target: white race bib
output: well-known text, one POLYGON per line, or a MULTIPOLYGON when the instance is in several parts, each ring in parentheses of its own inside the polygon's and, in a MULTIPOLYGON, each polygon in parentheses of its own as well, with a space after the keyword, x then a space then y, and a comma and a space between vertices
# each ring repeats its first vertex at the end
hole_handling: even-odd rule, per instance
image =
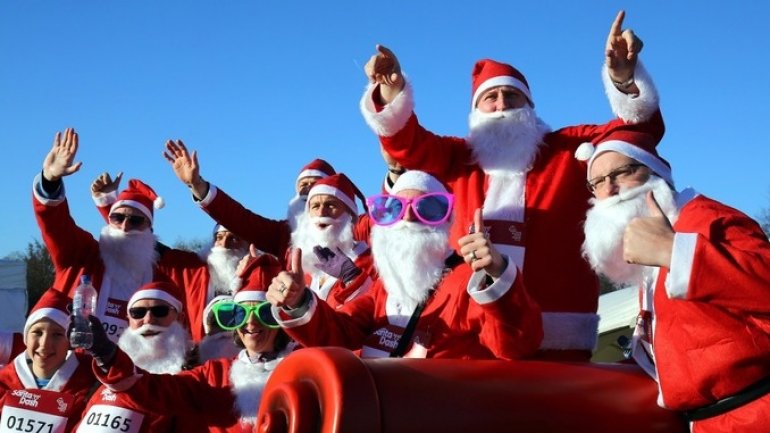
POLYGON ((73 400, 73 396, 51 391, 33 389, 31 390, 14 390, 8 392, 0 421, 0 433, 63 433, 66 427, 73 400))
POLYGON ((79 433, 135 433, 139 432, 144 416, 143 414, 132 410, 120 407, 107 405, 93 405, 83 417, 77 431, 79 433))

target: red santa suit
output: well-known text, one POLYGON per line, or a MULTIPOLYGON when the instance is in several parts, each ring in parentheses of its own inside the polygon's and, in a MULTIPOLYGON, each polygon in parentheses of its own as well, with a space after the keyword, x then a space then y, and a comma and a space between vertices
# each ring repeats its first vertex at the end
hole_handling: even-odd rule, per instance
MULTIPOLYGON (((127 326, 127 302, 137 288, 151 281, 171 280, 178 286, 189 291, 194 300, 198 290, 205 290, 207 283, 202 275, 201 262, 194 254, 164 247, 158 249, 159 258, 153 267, 137 277, 136 286, 127 287, 124 281, 116 281, 109 275, 105 273, 105 266, 100 254, 99 241, 77 225, 70 214, 63 184, 55 197, 48 197, 42 189, 41 176, 37 175, 33 187, 33 206, 43 240, 50 254, 55 270, 55 277, 53 287, 72 297, 75 289, 80 284, 80 275, 89 275, 98 293, 98 302, 95 314, 103 323, 110 339, 116 341, 127 326)), ((190 330, 200 328, 200 315, 205 305, 204 301, 199 308, 197 318, 199 322, 191 322, 194 318, 192 313, 188 318, 190 330)))
MULTIPOLYGON (((385 150, 404 167, 428 172, 442 181, 455 196, 454 223, 450 233, 450 244, 456 247, 458 239, 468 233, 476 209, 483 208, 485 225, 497 249, 522 270, 525 286, 542 310, 544 333, 541 349, 578 350, 579 359, 587 359, 596 344, 598 319, 597 314, 599 286, 597 277, 582 257, 583 225, 590 195, 585 186, 585 166, 575 160, 573 154, 578 146, 624 120, 618 119, 605 125, 584 125, 569 127, 545 134, 538 154, 524 180, 519 186, 505 178, 489 176, 474 160, 470 146, 464 138, 435 135, 422 127, 413 111, 414 104, 411 87, 408 82, 403 91, 390 103, 384 107, 376 105, 372 93, 380 88, 370 85, 361 102, 361 110, 367 122, 378 135, 385 150), (514 213, 508 211, 514 203, 523 203, 523 207, 514 204, 514 213)), ((658 125, 659 135, 663 133, 655 89, 640 64, 635 73, 636 82, 641 91, 640 96, 634 99, 622 94, 611 83, 606 86, 614 111, 623 118, 635 121, 647 120, 658 125)))
POLYGON ((675 237, 670 270, 660 267, 653 284, 647 284, 642 294, 642 311, 634 337, 634 356, 659 382, 659 405, 676 410, 690 410, 710 406, 719 401, 742 393, 753 385, 765 381, 765 390, 757 399, 723 414, 692 422, 692 432, 766 432, 770 423, 770 311, 770 244, 758 224, 741 212, 686 189, 677 196, 679 214, 673 225, 675 237))
POLYGON ((85 406, 88 394, 98 384, 91 370, 91 357, 83 353, 70 351, 65 361, 52 377, 47 385, 42 388, 38 387, 25 353, 19 354, 12 362, 0 370, 0 411, 2 411, 0 431, 43 431, 55 433, 70 432, 79 420, 85 406), (27 430, 31 424, 35 430, 27 430))
POLYGON ((154 375, 136 369, 128 357, 120 350, 106 374, 94 365, 94 370, 101 381, 108 387, 116 391, 115 395, 123 401, 131 401, 139 410, 151 410, 194 418, 200 424, 208 427, 208 431, 236 433, 253 431, 262 390, 269 376, 281 360, 294 349, 292 345, 271 359, 261 359, 255 362, 250 362, 246 349, 233 359, 217 359, 208 361, 203 365, 176 375, 154 375))
MULTIPOLYGON (((454 262, 426 304, 416 326, 406 357, 480 359, 514 359, 528 356, 534 353, 543 337, 540 310, 525 290, 514 266, 508 266, 499 279, 485 288, 481 288, 485 274, 481 272, 474 274, 468 265, 454 262)), ((377 280, 370 292, 345 305, 336 311, 314 296, 307 311, 299 318, 289 318, 283 310, 274 308, 274 315, 292 338, 304 346, 342 346, 352 350, 361 349, 362 357, 387 357, 395 348, 413 312, 403 310, 398 302, 389 298, 381 280, 377 280)))

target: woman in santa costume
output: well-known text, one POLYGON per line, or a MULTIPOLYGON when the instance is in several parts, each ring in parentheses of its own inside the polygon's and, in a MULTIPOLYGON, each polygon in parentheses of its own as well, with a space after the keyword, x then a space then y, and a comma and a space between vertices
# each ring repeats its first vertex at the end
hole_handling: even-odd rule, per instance
POLYGON ((270 281, 278 272, 278 268, 263 266, 253 272, 247 286, 235 294, 232 302, 219 302, 213 308, 219 327, 232 330, 235 341, 244 348, 234 359, 223 358, 210 360, 198 367, 175 375, 157 375, 138 370, 128 356, 118 349, 113 359, 104 366, 95 368, 99 380, 112 391, 129 395, 138 409, 196 418, 212 432, 232 432, 253 431, 262 391, 269 376, 281 360, 296 347, 281 330, 271 316, 269 304, 265 302, 265 290, 270 281))
POLYGON ((90 355, 79 351, 72 351, 66 334, 70 320, 65 308, 70 299, 58 291, 49 289, 42 296, 26 320, 23 334, 26 350, 17 356, 0 371, 0 431, 42 431, 58 433, 71 431, 80 418, 88 396, 98 383, 92 372, 90 355))

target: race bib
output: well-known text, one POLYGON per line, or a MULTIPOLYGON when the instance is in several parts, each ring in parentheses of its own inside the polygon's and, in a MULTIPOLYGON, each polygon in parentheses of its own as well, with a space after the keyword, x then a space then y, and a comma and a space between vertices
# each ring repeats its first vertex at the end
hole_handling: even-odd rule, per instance
POLYGON ((0 419, 0 433, 22 432, 27 433, 64 433, 69 413, 73 403, 73 396, 53 391, 39 390, 16 390, 8 392, 0 419))
POLYGON ((361 353, 361 357, 366 358, 389 357, 391 352, 396 348, 403 332, 405 328, 395 325, 389 324, 386 326, 378 329, 364 340, 361 353))
POLYGON ((127 301, 113 298, 108 298, 105 306, 105 310, 100 318, 105 331, 112 342, 117 342, 121 334, 128 327, 127 316, 127 301))
POLYGON ((93 405, 83 417, 77 431, 80 433, 137 433, 140 429, 145 415, 129 409, 107 405, 93 405))

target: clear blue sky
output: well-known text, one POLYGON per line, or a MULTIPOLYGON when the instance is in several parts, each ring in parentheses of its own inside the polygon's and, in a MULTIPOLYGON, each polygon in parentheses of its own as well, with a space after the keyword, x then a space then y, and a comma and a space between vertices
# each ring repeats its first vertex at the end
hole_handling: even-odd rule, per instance
POLYGON ((0 98, 3 199, 0 229, 0 258, 40 238, 31 207, 31 185, 56 131, 72 126, 80 132, 82 171, 65 179, 72 212, 79 225, 96 234, 103 224, 90 200, 89 184, 101 171, 118 172, 145 180, 166 199, 166 208, 156 212, 155 231, 165 243, 204 238, 213 224, 194 204, 161 155, 165 139, 180 138, 200 153, 203 175, 250 208, 269 217, 283 218, 298 168, 311 159, 323 156, 356 181, 365 193, 377 192, 384 171, 375 137, 359 115, 358 102, 366 81, 361 69, 378 42, 393 48, 413 81, 418 114, 426 127, 443 134, 466 134, 471 66, 478 58, 491 57, 510 62, 526 73, 541 117, 554 128, 579 123, 602 123, 611 117, 599 78, 606 35, 617 10, 627 9, 626 23, 646 42, 642 56, 660 91, 668 132, 659 150, 672 163, 678 187, 691 186, 756 218, 770 203, 770 139, 760 130, 770 122, 768 64, 770 6, 767 2, 585 1, 395 1, 383 2, 338 1, 80 1, 8 1, 0 3, 0 98))

